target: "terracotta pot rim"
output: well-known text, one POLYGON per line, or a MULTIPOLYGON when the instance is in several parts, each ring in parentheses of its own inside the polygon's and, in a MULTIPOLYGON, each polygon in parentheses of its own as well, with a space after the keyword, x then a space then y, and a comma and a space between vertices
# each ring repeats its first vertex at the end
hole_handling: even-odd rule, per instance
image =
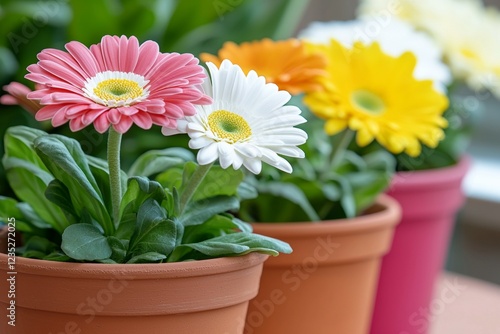
POLYGON ((464 155, 456 165, 446 167, 427 170, 407 171, 398 172, 394 175, 390 188, 395 185, 405 183, 405 189, 411 190, 413 188, 427 188, 431 184, 434 188, 439 187, 448 187, 448 184, 457 182, 463 178, 463 176, 469 168, 472 160, 470 156, 464 155), (435 182, 438 178, 439 182, 435 182))
MULTIPOLYGON (((26 258, 17 256, 15 264, 15 268, 17 273, 30 272, 42 276, 49 276, 103 279, 105 280, 118 277, 129 277, 143 280, 162 278, 180 278, 213 275, 239 270, 258 265, 266 260, 270 255, 258 253, 251 253, 243 256, 226 257, 204 260, 183 262, 167 263, 133 264, 108 264, 60 262, 26 258)), ((6 265, 7 261, 7 255, 0 253, 0 265, 6 265)))
POLYGON ((252 223, 259 229, 259 233, 265 234, 270 233, 274 236, 277 232, 280 237, 300 237, 308 235, 316 235, 325 233, 346 234, 355 234, 363 231, 384 229, 390 226, 398 224, 401 216, 401 208, 397 201, 385 194, 381 194, 377 199, 373 206, 368 209, 366 214, 354 218, 348 219, 327 220, 319 222, 301 222, 279 223, 252 223))

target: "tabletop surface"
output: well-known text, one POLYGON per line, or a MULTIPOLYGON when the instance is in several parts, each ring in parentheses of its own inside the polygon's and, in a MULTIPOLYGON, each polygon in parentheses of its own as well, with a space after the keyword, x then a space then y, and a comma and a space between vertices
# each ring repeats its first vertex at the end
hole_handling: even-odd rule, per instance
POLYGON ((433 316, 430 334, 500 334, 500 286, 472 278, 452 273, 444 273, 440 279, 430 309, 433 316))

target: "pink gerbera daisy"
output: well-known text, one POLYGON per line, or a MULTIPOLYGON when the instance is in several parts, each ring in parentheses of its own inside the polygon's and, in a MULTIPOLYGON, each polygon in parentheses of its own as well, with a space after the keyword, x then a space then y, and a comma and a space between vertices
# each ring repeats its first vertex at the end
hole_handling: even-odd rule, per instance
POLYGON ((51 119, 53 126, 59 126, 68 122, 72 131, 77 131, 91 124, 102 134, 112 125, 117 132, 125 133, 134 123, 144 129, 149 129, 154 124, 175 129, 177 119, 195 114, 194 104, 210 104, 212 100, 195 87, 201 84, 206 76, 197 58, 190 54, 160 53, 157 42, 147 41, 140 46, 136 37, 104 36, 99 44, 93 45, 89 48, 78 42, 74 41, 65 45, 67 52, 55 49, 46 49, 38 54, 39 62, 28 67, 27 79, 41 85, 41 88, 29 94, 29 98, 39 102, 44 107, 35 115, 38 121, 51 119))
POLYGON ((3 86, 3 90, 9 93, 0 97, 0 103, 6 105, 19 105, 32 114, 36 114, 37 111, 41 108, 40 104, 36 101, 31 100, 27 98, 27 95, 33 91, 26 86, 18 82, 11 82, 10 84, 3 86))

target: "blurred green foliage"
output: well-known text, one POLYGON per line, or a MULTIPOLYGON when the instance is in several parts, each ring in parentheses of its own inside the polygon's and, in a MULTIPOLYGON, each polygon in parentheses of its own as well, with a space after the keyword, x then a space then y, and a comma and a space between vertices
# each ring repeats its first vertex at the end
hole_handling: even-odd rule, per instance
MULTIPOLYGON (((136 35, 141 42, 149 39, 158 41, 162 52, 189 52, 197 56, 202 52, 216 53, 225 41, 239 42, 260 39, 266 37, 281 39, 291 37, 308 3, 306 0, 105 0, 0 0, 0 87, 12 81, 18 81, 29 85, 24 78, 27 66, 37 61, 36 56, 42 49, 49 48, 63 49, 66 42, 77 40, 88 46, 99 42, 103 35, 136 35)), ((145 131, 135 128, 124 136, 123 150, 124 166, 129 163, 146 150, 187 144, 185 138, 165 138, 160 133, 159 128, 152 131, 145 131)), ((38 124, 31 115, 16 106, 0 106, 0 155, 3 155, 3 137, 8 127, 15 125, 26 125, 47 129, 51 127, 46 124, 38 124)), ((79 140, 87 154, 103 156, 106 138, 89 129, 71 135, 66 125, 49 131, 68 135, 79 140)), ((3 169, 0 165, 0 194, 11 194, 6 184, 3 169)))

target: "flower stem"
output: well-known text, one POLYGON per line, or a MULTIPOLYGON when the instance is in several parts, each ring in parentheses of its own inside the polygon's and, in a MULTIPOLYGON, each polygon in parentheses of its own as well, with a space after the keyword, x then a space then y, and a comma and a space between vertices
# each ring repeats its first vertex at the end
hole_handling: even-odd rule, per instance
POLYGON ((346 128, 332 143, 332 149, 330 153, 330 157, 327 164, 326 163, 325 168, 322 172, 321 179, 325 180, 329 172, 337 167, 344 157, 346 151, 354 136, 354 132, 346 128))
POLYGON ((118 225, 119 213, 122 194, 120 174, 121 171, 120 166, 120 150, 121 144, 122 134, 117 132, 113 127, 110 127, 108 135, 108 140, 107 155, 109 172, 110 188, 111 199, 112 203, 113 217, 113 221, 116 227, 118 225))
POLYGON ((205 165, 199 165, 198 167, 191 177, 186 187, 182 193, 180 200, 180 206, 179 215, 182 214, 186 207, 186 206, 192 198, 194 194, 206 176, 213 165, 212 163, 205 165))

